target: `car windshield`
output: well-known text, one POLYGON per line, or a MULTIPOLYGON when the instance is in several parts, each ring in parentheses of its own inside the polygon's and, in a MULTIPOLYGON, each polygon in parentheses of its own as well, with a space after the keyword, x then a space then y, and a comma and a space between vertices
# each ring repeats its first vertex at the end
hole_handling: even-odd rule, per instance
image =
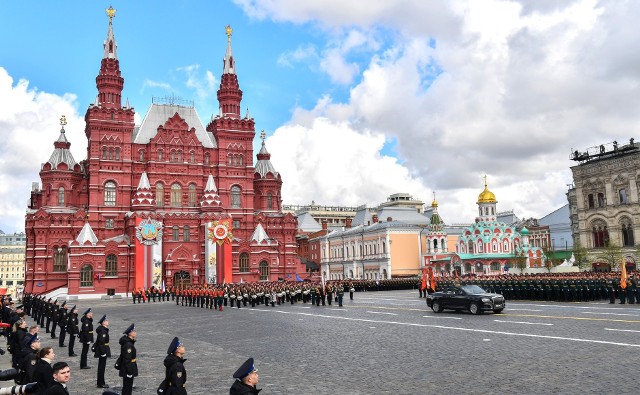
POLYGON ((476 285, 466 285, 461 287, 467 294, 479 294, 486 293, 486 291, 480 287, 476 285))

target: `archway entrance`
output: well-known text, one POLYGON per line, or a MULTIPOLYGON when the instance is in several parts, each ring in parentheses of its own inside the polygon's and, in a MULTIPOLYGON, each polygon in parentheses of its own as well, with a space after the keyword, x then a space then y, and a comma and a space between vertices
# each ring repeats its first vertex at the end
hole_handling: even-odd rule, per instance
POLYGON ((183 289, 190 285, 191 283, 191 277, 189 273, 185 271, 180 271, 174 274, 174 281, 175 287, 179 289, 183 289))

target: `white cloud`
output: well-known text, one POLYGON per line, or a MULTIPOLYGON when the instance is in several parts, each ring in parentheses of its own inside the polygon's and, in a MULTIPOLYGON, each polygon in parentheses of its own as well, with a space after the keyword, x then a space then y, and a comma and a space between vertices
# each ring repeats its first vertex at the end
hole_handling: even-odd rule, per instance
POLYGON ((71 145, 71 151, 77 163, 86 157, 86 138, 84 134, 84 118, 77 111, 76 96, 71 94, 60 96, 40 91, 30 86, 28 80, 20 80, 16 83, 4 68, 0 67, 0 127, 3 137, 3 143, 0 147, 0 218, 0 228, 6 233, 24 230, 24 217, 30 196, 31 182, 39 182, 40 165, 47 161, 54 149, 53 143, 60 136, 60 116, 65 114, 67 121, 65 128, 67 138, 71 145))
POLYGON ((266 141, 267 148, 272 155, 272 162, 283 178, 283 194, 289 202, 308 203, 312 201, 329 203, 339 201, 343 204, 355 206, 365 203, 378 204, 380 196, 386 196, 400 191, 413 193, 417 196, 423 196, 428 192, 420 181, 411 176, 406 167, 399 164, 395 158, 382 155, 381 150, 385 141, 385 136, 367 131, 356 131, 346 122, 334 122, 325 118, 318 117, 309 125, 291 124, 279 128, 266 141))
POLYGON ((300 46, 293 51, 289 51, 281 54, 277 60, 277 65, 285 67, 293 68, 295 63, 305 62, 311 59, 317 59, 318 57, 315 46, 309 44, 305 44, 300 46))
POLYGON ((163 82, 154 81, 149 79, 144 79, 142 87, 140 91, 140 94, 144 93, 145 88, 158 88, 162 89, 166 91, 172 91, 173 89, 171 85, 169 83, 163 82))
POLYGON ((351 170, 326 175, 331 181, 339 177, 338 193, 328 193, 324 179, 304 178, 321 171, 282 163, 285 186, 284 200, 290 203, 305 203, 312 199, 329 205, 383 202, 389 192, 407 192, 411 185, 396 185, 393 175, 403 171, 410 177, 400 178, 415 184, 415 197, 428 202, 431 196, 425 190, 436 190, 444 219, 449 222, 470 222, 477 215, 475 202, 483 186, 482 176, 488 174, 489 188, 497 195, 499 211, 513 209, 519 217, 540 217, 566 204, 566 184, 571 182, 569 151, 633 137, 640 118, 640 55, 632 49, 640 38, 640 31, 633 22, 640 17, 640 3, 587 0, 566 2, 498 1, 455 1, 439 2, 383 0, 372 2, 269 0, 237 0, 250 17, 319 26, 327 38, 321 62, 325 71, 335 70, 334 83, 351 85, 349 99, 339 103, 327 92, 312 109, 296 108, 289 124, 277 131, 291 137, 285 146, 299 157, 310 158, 315 167, 323 157, 343 163, 358 163, 357 169, 377 168, 395 190, 370 187, 361 181, 368 173, 364 172, 350 184, 351 170), (359 151, 343 150, 320 143, 326 125, 332 125, 378 154, 384 138, 396 138, 398 158, 387 173, 378 166, 386 161, 373 155, 358 155, 359 151), (360 47, 372 52, 368 64, 356 65, 348 59, 360 47), (378 48, 359 38, 382 36, 388 44, 378 48))
POLYGON ((206 70, 203 77, 199 74, 200 65, 195 64, 177 68, 177 70, 185 73, 187 78, 185 82, 185 87, 195 90, 197 98, 201 101, 205 101, 212 96, 215 91, 215 76, 210 70, 206 70))

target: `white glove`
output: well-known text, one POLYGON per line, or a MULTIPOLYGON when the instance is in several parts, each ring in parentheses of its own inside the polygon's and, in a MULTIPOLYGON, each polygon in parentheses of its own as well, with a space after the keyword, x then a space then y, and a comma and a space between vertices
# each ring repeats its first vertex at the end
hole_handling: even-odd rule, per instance
POLYGON ((127 378, 131 378, 134 376, 132 375, 126 375, 127 378))
POLYGON ((107 356, 107 354, 106 354, 100 356, 103 358, 107 356))

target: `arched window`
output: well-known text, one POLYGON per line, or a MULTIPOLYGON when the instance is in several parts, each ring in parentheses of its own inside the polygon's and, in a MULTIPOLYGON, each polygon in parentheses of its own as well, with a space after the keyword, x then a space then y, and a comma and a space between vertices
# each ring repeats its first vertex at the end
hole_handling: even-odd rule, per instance
POLYGON ((172 241, 179 241, 179 227, 177 226, 173 226, 172 229, 172 241))
POLYGON ((67 272, 67 254, 66 247, 54 247, 53 260, 53 272, 67 272))
POLYGON ((163 161, 163 152, 162 150, 158 150, 157 153, 158 161, 163 161))
POLYGON ((622 239, 624 247, 632 247, 636 244, 634 242, 633 225, 630 219, 624 216, 621 221, 622 239))
POLYGON ((141 162, 145 160, 144 150, 143 152, 143 150, 139 150, 139 161, 141 161, 141 162))
POLYGON ((233 160, 232 155, 228 155, 228 165, 231 166, 233 165, 233 160))
POLYGON ((273 197, 271 193, 268 193, 267 196, 267 209, 269 210, 273 209, 273 197))
POLYGON ((117 257, 115 254, 111 254, 106 257, 105 266, 105 276, 108 277, 116 277, 117 275, 117 257))
POLYGON ((386 254, 386 245, 384 241, 382 243, 382 253, 385 254, 386 254))
POLYGON ((239 186, 235 185, 233 186, 232 186, 230 190, 231 192, 231 208, 241 208, 241 190, 239 186))
POLYGON ((102 159, 107 159, 107 148, 108 147, 104 146, 102 148, 102 159))
POLYGON ((108 158, 109 160, 113 160, 114 156, 114 150, 112 146, 110 149, 109 147, 109 153, 108 158))
POLYGON ((597 194, 598 200, 598 207, 602 208, 605 207, 605 198, 603 193, 599 193, 597 194))
POLYGON ((594 248, 600 248, 605 247, 609 240, 608 231, 606 224, 601 220, 597 220, 593 222, 592 229, 593 244, 594 248))
POLYGON ((205 164, 207 164, 208 165, 210 160, 210 156, 209 153, 205 153, 204 160, 205 164))
POLYGON ((265 261, 261 261, 259 265, 259 274, 260 272, 259 280, 264 281, 269 279, 269 270, 268 263, 265 261))
POLYGON ((183 241, 190 241, 190 226, 185 225, 183 229, 183 241))
POLYGON ((191 207, 195 207, 196 205, 196 187, 194 184, 190 184, 189 187, 189 206, 191 207))
POLYGON ((155 198, 157 207, 163 207, 164 205, 164 187, 163 183, 159 182, 156 185, 156 194, 155 198))
POLYGON ((241 154, 239 157, 239 165, 242 166, 244 161, 243 162, 243 157, 241 154))
POLYGON ((474 246, 473 241, 469 240, 468 245, 468 249, 467 253, 472 254, 473 254, 474 248, 473 248, 474 246))
POLYGON ((64 187, 60 187, 58 190, 58 204, 59 206, 63 206, 65 202, 65 191, 64 187))
POLYGON ((171 206, 174 207, 181 207, 182 205, 182 190, 180 185, 176 183, 171 185, 171 206))
POLYGON ((435 239, 433 241, 433 247, 434 251, 437 250, 438 246, 438 241, 439 240, 435 239))
POLYGON ((593 208, 595 207, 594 196, 593 194, 589 194, 588 197, 588 208, 593 208))
POLYGON ((500 263, 496 262, 492 262, 490 266, 491 270, 494 271, 500 271, 500 263))
POLYGON ((116 148, 116 160, 120 160, 120 148, 116 148))
POLYGON ((81 268, 80 275, 80 286, 83 287, 89 287, 93 286, 93 268, 90 264, 86 264, 81 268))
POLYGON ((195 151, 190 151, 190 163, 195 163, 195 151))
POLYGON ((116 204, 116 184, 111 181, 107 181, 109 182, 105 183, 104 190, 104 205, 107 206, 115 206, 116 204))
POLYGON ((465 263, 464 268, 465 266, 465 273, 471 273, 472 269, 472 267, 470 263, 465 263))
POLYGON ((249 272, 249 254, 247 253, 241 253, 239 259, 239 272, 243 272, 244 273, 249 272))

